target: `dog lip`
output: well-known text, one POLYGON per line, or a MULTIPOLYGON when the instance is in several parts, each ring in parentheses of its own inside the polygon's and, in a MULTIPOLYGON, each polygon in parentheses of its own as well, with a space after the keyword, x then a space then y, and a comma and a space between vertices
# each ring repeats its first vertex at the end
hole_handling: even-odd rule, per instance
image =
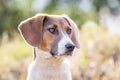
POLYGON ((56 53, 54 53, 51 49, 50 54, 53 56, 72 56, 73 50, 67 50, 63 53, 62 54, 56 53))
POLYGON ((68 55, 72 56, 73 51, 68 51, 67 50, 66 55, 68 55))
POLYGON ((53 56, 55 56, 55 52, 54 54, 51 50, 50 54, 53 56))

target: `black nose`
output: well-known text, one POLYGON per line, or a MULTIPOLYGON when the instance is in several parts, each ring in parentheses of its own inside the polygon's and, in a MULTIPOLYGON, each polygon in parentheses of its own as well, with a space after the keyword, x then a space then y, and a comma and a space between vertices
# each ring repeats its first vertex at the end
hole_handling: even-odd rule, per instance
POLYGON ((74 45, 69 43, 70 44, 66 44, 65 46, 68 51, 74 51, 72 50, 76 47, 74 45))

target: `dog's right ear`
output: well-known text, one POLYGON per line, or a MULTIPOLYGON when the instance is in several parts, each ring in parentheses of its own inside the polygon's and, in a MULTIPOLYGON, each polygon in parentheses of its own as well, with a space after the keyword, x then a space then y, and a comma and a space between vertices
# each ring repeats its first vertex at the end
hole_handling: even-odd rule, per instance
POLYGON ((21 34, 27 43, 34 47, 38 47, 39 46, 42 39, 43 28, 45 20, 47 17, 47 15, 43 14, 39 14, 31 18, 29 18, 26 20, 21 22, 19 26, 18 27, 19 30, 21 34))

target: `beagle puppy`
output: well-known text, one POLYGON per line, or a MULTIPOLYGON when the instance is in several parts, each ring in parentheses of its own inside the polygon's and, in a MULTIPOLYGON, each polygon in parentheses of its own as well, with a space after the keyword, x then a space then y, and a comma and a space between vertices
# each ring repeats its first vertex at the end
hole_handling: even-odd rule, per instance
POLYGON ((79 34, 78 29, 76 25, 70 18, 65 15, 53 15, 41 14, 37 14, 36 16, 29 18, 24 21, 22 21, 18 27, 19 30, 22 36, 27 43, 34 48, 35 58, 33 62, 29 65, 28 71, 27 80, 72 80, 70 69, 70 65, 68 60, 67 60, 66 56, 72 55, 72 53, 75 47, 78 48, 80 47, 79 43, 79 39, 78 34, 79 34))

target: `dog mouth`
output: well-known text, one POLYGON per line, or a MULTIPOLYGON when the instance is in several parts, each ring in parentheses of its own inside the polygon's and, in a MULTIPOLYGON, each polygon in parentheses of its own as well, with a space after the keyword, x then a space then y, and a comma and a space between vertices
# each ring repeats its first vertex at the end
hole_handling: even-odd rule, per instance
POLYGON ((53 56, 71 56, 75 48, 74 44, 70 43, 65 44, 67 45, 61 46, 53 46, 50 51, 50 54, 53 56))

